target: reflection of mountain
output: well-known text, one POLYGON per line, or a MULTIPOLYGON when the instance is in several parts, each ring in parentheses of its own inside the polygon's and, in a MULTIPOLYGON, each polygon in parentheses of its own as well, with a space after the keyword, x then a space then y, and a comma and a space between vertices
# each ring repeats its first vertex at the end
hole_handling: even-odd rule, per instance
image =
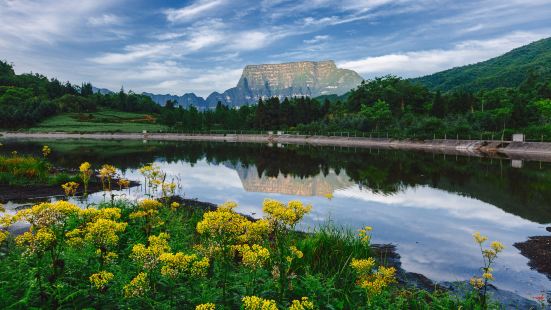
POLYGON ((268 176, 264 173, 259 176, 256 166, 252 165, 246 166, 239 164, 225 164, 229 167, 236 170, 246 191, 251 192, 277 193, 281 194, 307 196, 322 196, 331 195, 336 190, 350 187, 355 184, 349 178, 343 170, 337 174, 332 168, 326 176, 321 173, 316 175, 302 178, 297 176, 285 175, 281 172, 275 177, 268 176))

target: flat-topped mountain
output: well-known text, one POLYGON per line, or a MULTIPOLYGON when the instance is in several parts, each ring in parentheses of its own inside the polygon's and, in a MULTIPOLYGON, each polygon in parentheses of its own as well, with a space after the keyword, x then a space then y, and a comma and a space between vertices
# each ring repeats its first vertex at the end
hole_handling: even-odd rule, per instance
POLYGON ((306 61, 277 64, 246 65, 236 87, 231 88, 222 93, 214 92, 204 99, 193 94, 186 94, 182 96, 145 94, 149 96, 159 104, 164 105, 167 99, 176 100, 179 105, 186 107, 193 105, 199 108, 215 107, 218 102, 231 106, 239 106, 258 102, 259 98, 276 97, 282 99, 286 97, 303 96, 313 97, 332 94, 342 95, 360 84, 363 78, 352 70, 338 68, 332 60, 318 62, 306 61))

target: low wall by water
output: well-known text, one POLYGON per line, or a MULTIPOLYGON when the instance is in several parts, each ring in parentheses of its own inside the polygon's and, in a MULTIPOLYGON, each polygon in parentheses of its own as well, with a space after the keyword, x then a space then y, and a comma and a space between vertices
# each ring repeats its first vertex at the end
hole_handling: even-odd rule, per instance
POLYGON ((374 148, 413 150, 421 150, 454 155, 506 157, 511 159, 530 160, 551 161, 551 143, 543 142, 522 142, 479 140, 455 140, 451 139, 419 140, 398 140, 383 138, 348 137, 340 136, 318 136, 296 135, 228 134, 188 134, 166 133, 149 133, 145 134, 135 133, 65 133, 61 132, 41 133, 13 132, 0 132, 1 137, 11 139, 108 139, 123 140, 127 139, 142 140, 189 141, 240 142, 282 144, 303 144, 325 146, 374 148))

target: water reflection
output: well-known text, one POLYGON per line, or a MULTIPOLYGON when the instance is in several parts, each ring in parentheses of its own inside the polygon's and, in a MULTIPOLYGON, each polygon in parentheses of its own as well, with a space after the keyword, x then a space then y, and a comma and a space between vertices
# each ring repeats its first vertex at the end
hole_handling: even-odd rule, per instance
MULTIPOLYGON (((106 162, 120 167, 125 177, 138 181, 142 179, 136 169, 144 164, 155 161, 168 173, 168 179, 178 180, 182 187, 178 193, 187 197, 218 203, 230 200, 238 201, 240 212, 260 217, 262 200, 268 197, 285 201, 297 198, 316 206, 301 228, 307 230, 329 220, 336 224, 356 228, 368 224, 374 227, 374 242, 396 244, 406 270, 420 273, 438 281, 464 280, 477 273, 482 262, 476 244, 472 241, 471 232, 479 231, 494 240, 501 240, 506 246, 495 267, 496 286, 530 296, 551 287, 551 280, 527 267, 527 260, 512 246, 514 242, 524 241, 528 236, 545 234, 545 224, 551 222, 551 165, 524 161, 523 168, 513 168, 506 160, 462 157, 447 157, 424 153, 389 151, 297 147, 273 148, 257 144, 164 143, 150 142, 144 145, 140 142, 47 141, 54 151, 52 159, 57 165, 69 167, 86 160, 97 166, 106 162)), ((7 142, 4 151, 8 152, 16 148, 20 153, 36 151, 43 142, 7 142)), ((138 187, 122 193, 129 199, 138 199, 143 193, 138 187)), ((91 195, 90 200, 97 202, 105 198, 101 193, 91 195)))

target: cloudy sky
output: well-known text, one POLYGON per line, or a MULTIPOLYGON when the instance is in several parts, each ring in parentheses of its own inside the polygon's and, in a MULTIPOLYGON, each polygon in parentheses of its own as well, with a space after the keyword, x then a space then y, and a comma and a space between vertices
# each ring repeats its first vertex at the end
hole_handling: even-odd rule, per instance
POLYGON ((203 96, 235 86, 245 64, 333 59, 338 66, 353 69, 366 78, 388 74, 413 77, 483 60, 499 55, 511 49, 551 35, 551 0, 479 0, 475 1, 435 0, 270 0, 234 1, 230 0, 160 1, 136 0, 0 0, 0 58, 13 63, 17 72, 36 72, 76 83, 88 81, 97 86, 117 90, 122 86, 128 90, 178 94, 193 92, 203 96))

